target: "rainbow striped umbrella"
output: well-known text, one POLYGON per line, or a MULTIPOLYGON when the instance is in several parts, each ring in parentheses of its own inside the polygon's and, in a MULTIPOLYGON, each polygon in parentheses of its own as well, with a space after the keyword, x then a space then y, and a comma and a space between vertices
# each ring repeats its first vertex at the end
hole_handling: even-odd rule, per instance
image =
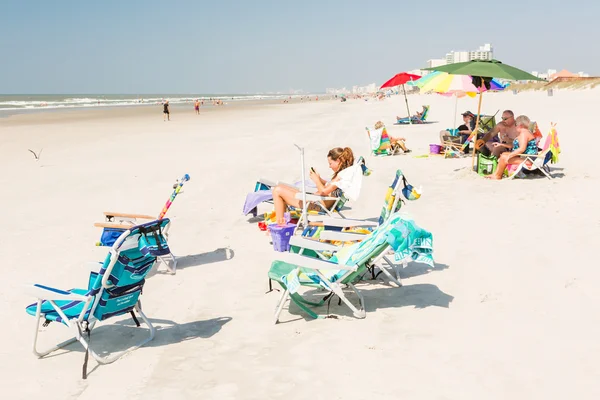
MULTIPOLYGON (((431 91, 439 93, 453 93, 458 92, 475 93, 479 93, 479 89, 473 85, 471 76, 465 75, 455 75, 437 71, 427 75, 414 82, 414 85, 420 88, 421 92, 426 92, 431 91)), ((491 82, 490 90, 503 90, 506 86, 493 78, 491 82)))
MULTIPOLYGON (((447 96, 455 96, 454 129, 456 126, 457 99, 466 95, 473 97, 480 91, 472 82, 471 76, 465 75, 455 75, 444 72, 437 71, 424 76, 413 83, 413 85, 419 87, 421 92, 435 92, 447 96)), ((507 86, 494 79, 490 83, 490 90, 502 90, 507 86)))

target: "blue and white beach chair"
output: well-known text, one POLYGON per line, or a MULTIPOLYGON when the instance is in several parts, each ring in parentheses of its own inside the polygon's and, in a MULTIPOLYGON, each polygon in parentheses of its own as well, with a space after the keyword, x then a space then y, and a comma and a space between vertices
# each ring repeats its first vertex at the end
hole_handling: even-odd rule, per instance
POLYGON ((90 273, 87 288, 79 289, 62 290, 38 284, 31 285, 29 292, 39 299, 25 309, 27 313, 36 317, 36 326, 33 353, 41 358, 56 350, 76 341, 80 342, 86 350, 83 368, 83 378, 87 378, 87 364, 89 352, 101 364, 112 363, 126 353, 145 344, 154 338, 155 329, 142 311, 140 297, 147 275, 154 265, 158 257, 169 254, 169 249, 162 230, 170 223, 169 219, 163 219, 132 227, 121 234, 112 247, 103 263, 98 263, 99 271, 90 273), (147 337, 140 343, 124 351, 103 356, 98 355, 90 346, 91 332, 97 322, 113 317, 130 313, 138 328, 140 325, 134 311, 139 315, 149 328, 147 337), (74 337, 45 351, 38 351, 37 344, 39 325, 43 318, 45 327, 52 322, 62 323, 74 332, 74 337))

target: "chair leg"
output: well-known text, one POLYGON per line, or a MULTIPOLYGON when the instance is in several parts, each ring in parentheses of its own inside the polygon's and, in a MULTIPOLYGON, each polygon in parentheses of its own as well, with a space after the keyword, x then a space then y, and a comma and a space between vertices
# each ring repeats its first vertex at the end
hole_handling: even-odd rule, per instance
MULTIPOLYGON (((402 287, 402 285, 400 277, 399 272, 397 269, 396 265, 387 258, 387 256, 384 256, 383 259, 393 270, 396 276, 395 277, 391 275, 389 271, 382 265, 381 267, 381 271, 393 282, 399 287, 402 287)), ((406 264, 403 265, 406 266, 406 264)))
POLYGON ((549 168, 547 166, 543 166, 545 167, 539 168, 542 173, 549 179, 551 180, 553 179, 551 175, 550 174, 549 168))
POLYGON ((356 289, 352 284, 348 284, 354 292, 355 292, 359 299, 360 309, 358 309, 348 300, 339 284, 333 284, 330 286, 333 291, 351 310, 356 318, 362 319, 366 317, 366 312, 364 306, 364 298, 360 292, 356 290, 356 289))
POLYGON ((289 290, 286 288, 280 297, 278 304, 277 304, 275 313, 274 318, 274 323, 277 324, 278 322, 279 316, 288 297, 289 290))
MULTIPOLYGON (((37 309, 36 314, 36 320, 34 337, 33 344, 33 352, 38 358, 42 358, 47 355, 57 350, 77 341, 77 335, 60 343, 50 348, 43 350, 38 350, 37 345, 38 336, 39 332, 41 317, 42 319, 41 308, 42 300, 38 299, 37 309)), ((67 327, 71 328, 71 324, 67 321, 67 327)))

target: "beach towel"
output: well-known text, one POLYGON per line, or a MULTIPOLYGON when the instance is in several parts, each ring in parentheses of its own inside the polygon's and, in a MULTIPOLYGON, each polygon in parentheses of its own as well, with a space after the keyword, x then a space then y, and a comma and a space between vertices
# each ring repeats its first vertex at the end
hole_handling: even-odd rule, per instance
POLYGON ((370 143, 371 149, 375 154, 379 154, 384 152, 390 148, 391 143, 386 128, 382 126, 382 128, 371 130, 369 130, 370 143))
POLYGON ((261 191, 252 192, 247 194, 243 209, 243 214, 244 216, 255 210, 257 206, 261 203, 265 201, 271 200, 273 199, 272 190, 259 190, 261 191))
MULTIPOLYGON (((396 261, 412 261, 426 264, 433 268, 434 264, 433 255, 433 238, 431 233, 419 227, 414 221, 401 216, 396 213, 380 226, 369 236, 362 241, 349 246, 342 247, 329 261, 333 265, 353 265, 359 260, 364 259, 373 248, 387 241, 393 250, 396 261)), ((318 284, 329 290, 329 286, 313 270, 297 267, 288 274, 281 277, 291 293, 295 293, 302 283, 311 283, 318 284)), ((319 271, 329 282, 335 282, 344 276, 347 271, 332 269, 319 271)))

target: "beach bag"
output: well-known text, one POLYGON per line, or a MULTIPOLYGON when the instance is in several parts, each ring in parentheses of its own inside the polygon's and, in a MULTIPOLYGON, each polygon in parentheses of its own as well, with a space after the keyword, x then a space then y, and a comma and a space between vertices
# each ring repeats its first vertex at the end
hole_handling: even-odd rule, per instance
POLYGON ((402 193, 404 197, 408 200, 415 200, 419 199, 421 195, 420 190, 415 189, 412 185, 408 183, 404 175, 402 177, 404 186, 402 190, 402 193))

